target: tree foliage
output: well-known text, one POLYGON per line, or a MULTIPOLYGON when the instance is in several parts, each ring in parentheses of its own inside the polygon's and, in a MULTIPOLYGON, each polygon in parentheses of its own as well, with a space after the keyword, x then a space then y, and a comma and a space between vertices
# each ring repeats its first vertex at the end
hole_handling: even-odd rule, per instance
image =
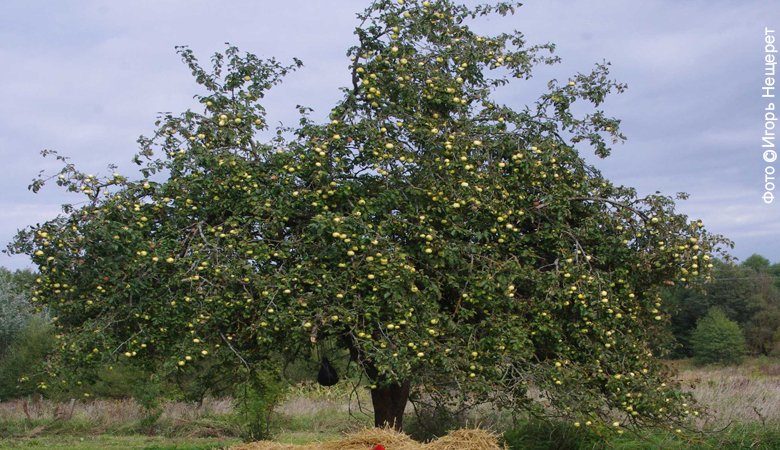
POLYGON ((771 273, 769 263, 764 257, 755 254, 739 265, 732 262, 716 262, 713 274, 713 281, 700 290, 686 289, 677 289, 662 296, 667 299, 672 310, 672 330, 677 341, 681 344, 677 354, 681 356, 693 356, 693 351, 690 341, 691 336, 698 322, 714 307, 719 308, 728 318, 737 322, 744 331, 749 352, 756 354, 768 355, 780 349, 780 290, 777 286, 779 278, 771 273))
POLYGON ((0 400, 4 401, 10 399, 22 397, 35 393, 40 383, 48 383, 46 375, 39 371, 40 363, 51 353, 55 346, 54 331, 49 321, 39 316, 32 316, 19 331, 10 345, 7 352, 0 360, 0 400))
POLYGON ((13 341, 25 327, 33 314, 32 307, 30 303, 29 288, 34 277, 30 271, 20 271, 12 272, 0 266, 0 357, 5 355, 13 341))
POLYGON ((691 337, 691 344, 695 360, 702 364, 739 364, 746 352, 746 342, 739 324, 729 319, 723 311, 718 308, 712 308, 698 323, 691 337))
POLYGON ((742 266, 749 268, 757 272, 769 272, 771 265, 770 261, 766 258, 762 256, 757 254, 753 254, 744 261, 742 262, 742 266))
POLYGON ((598 109, 608 94, 623 91, 625 86, 610 79, 606 62, 562 82, 552 80, 536 102, 518 111, 491 98, 496 87, 529 78, 535 65, 556 63, 552 45, 529 46, 520 32, 485 36, 474 33, 468 24, 484 16, 513 13, 515 5, 504 2, 472 8, 447 0, 394 2, 378 0, 359 16, 358 44, 350 49, 352 81, 326 123, 316 123, 302 106, 300 127, 278 130, 276 137, 264 143, 257 132, 267 128, 262 96, 301 62, 288 66, 230 48, 212 58, 212 70, 205 69, 187 47, 178 51, 203 90, 196 110, 161 116, 154 136, 140 139, 140 177, 83 175, 67 159, 56 183, 85 197, 85 204, 65 207, 63 216, 21 232, 12 249, 31 255, 41 272, 34 300, 53 309, 61 333, 61 364, 98 364, 119 356, 167 371, 185 371, 204 359, 250 373, 263 365, 271 352, 305 355, 325 340, 348 350, 379 402, 421 394, 445 401, 492 401, 503 406, 541 410, 528 388, 541 390, 558 415, 603 423, 612 408, 623 411, 623 422, 646 423, 681 419, 691 411, 650 348, 669 317, 660 301, 659 286, 706 279, 719 238, 675 210, 674 199, 661 195, 637 196, 636 190, 611 183, 579 155, 584 150, 606 157, 622 137, 618 121, 598 109))

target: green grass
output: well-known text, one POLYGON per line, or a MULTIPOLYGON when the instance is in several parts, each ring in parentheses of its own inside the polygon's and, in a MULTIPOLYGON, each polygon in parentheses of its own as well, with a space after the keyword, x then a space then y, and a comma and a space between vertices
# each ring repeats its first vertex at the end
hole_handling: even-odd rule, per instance
POLYGON ((317 392, 307 392, 302 395, 298 396, 296 402, 290 403, 272 416, 271 425, 271 432, 276 442, 291 444, 302 444, 321 441, 338 439, 346 433, 373 425, 373 418, 355 411, 351 416, 344 405, 331 399, 329 395, 321 395, 317 392))
MULTIPOLYGON (((585 450, 607 448, 618 450, 651 450, 655 449, 676 450, 707 449, 727 450, 748 449, 780 450, 780 424, 760 425, 756 423, 733 425, 720 432, 691 434, 681 437, 667 430, 645 430, 638 434, 611 435, 606 439, 582 429, 575 429, 569 425, 557 423, 527 422, 504 434, 511 450, 585 450)), ((0 449, 135 449, 160 450, 164 449, 201 450, 216 448, 226 448, 241 441, 238 437, 204 438, 185 436, 172 437, 131 434, 107 434, 89 435, 83 424, 67 428, 63 427, 38 431, 42 434, 31 437, 11 437, 0 440, 0 449)), ((344 414, 336 414, 332 411, 320 411, 310 416, 300 415, 285 423, 283 417, 277 417, 273 427, 276 443, 300 444, 339 439, 345 432, 360 428, 365 424, 344 414)), ((37 429, 33 427, 27 431, 34 435, 37 429)))
MULTIPOLYGON (((734 425, 719 433, 689 435, 685 439, 665 430, 647 430, 638 435, 631 434, 613 435, 607 440, 580 430, 575 430, 560 424, 527 423, 507 435, 512 450, 584 450, 607 448, 617 450, 681 450, 704 449, 731 450, 751 449, 768 450, 780 449, 780 425, 762 426, 755 424, 734 425)), ((63 449, 74 450, 129 449, 160 450, 166 449, 189 450, 200 450, 226 448, 241 441, 237 438, 220 438, 170 437, 131 435, 96 435, 92 436, 48 435, 26 438, 22 437, 3 439, 0 443, 0 449, 63 449)), ((337 439, 342 432, 329 431, 284 430, 277 434, 275 441, 283 443, 300 444, 337 439)))
MULTIPOLYGON (((736 367, 695 367, 688 361, 674 362, 681 370, 681 379, 686 386, 696 381, 695 395, 716 414, 708 420, 709 428, 723 431, 681 435, 665 429, 647 429, 638 433, 610 434, 605 438, 586 428, 576 428, 570 424, 520 420, 519 425, 505 433, 505 439, 512 450, 587 450, 608 448, 617 450, 780 449, 780 364, 777 359, 757 359, 736 367)), ((51 420, 54 405, 47 405, 37 419, 28 419, 19 410, 6 406, 0 422, 0 449, 199 449, 222 448, 240 442, 241 430, 239 417, 231 407, 217 403, 195 414, 191 404, 180 404, 156 422, 151 429, 142 422, 142 416, 130 402, 107 402, 90 413, 81 405, 70 420, 51 420)), ((277 443, 299 444, 335 440, 347 433, 372 425, 372 417, 354 410, 358 406, 353 395, 359 395, 363 406, 371 405, 365 391, 353 392, 346 384, 327 389, 311 384, 293 387, 271 417, 270 431, 277 443), (353 415, 347 408, 347 398, 353 397, 353 415)), ((405 419, 406 431, 420 439, 441 435, 449 429, 477 423, 500 432, 511 428, 511 418, 488 407, 451 423, 437 413, 423 414, 419 420, 413 413, 405 419), (432 420, 433 430, 423 429, 423 420, 430 427, 432 420)))
POLYGON ((780 449, 780 424, 761 425, 756 423, 735 424, 716 432, 688 433, 681 435, 669 430, 657 429, 642 430, 638 433, 611 434, 605 437, 588 430, 575 428, 567 424, 532 421, 523 423, 513 430, 506 432, 504 436, 508 445, 511 450, 587 450, 607 448, 611 450, 654 450, 659 449, 672 450, 710 449, 717 450, 746 450, 750 449, 773 450, 780 449))
POLYGON ((75 418, 68 420, 36 419, 10 420, 0 421, 0 438, 4 439, 8 437, 22 438, 44 436, 54 436, 83 437, 99 435, 131 436, 135 435, 152 436, 159 436, 171 438, 194 437, 201 438, 224 437, 233 437, 239 435, 239 430, 233 417, 229 416, 224 417, 202 418, 193 421, 183 422, 175 422, 168 420, 160 420, 150 428, 140 421, 132 421, 106 426, 102 426, 83 418, 75 418))
POLYGON ((326 432, 286 431, 282 431, 274 435, 274 442, 289 444, 308 444, 310 443, 337 440, 344 435, 338 432, 326 432))
MULTIPOLYGON (((610 435, 607 439, 583 429, 578 429, 566 424, 529 421, 506 433, 505 438, 511 450, 586 450, 607 448, 618 450, 651 450, 655 449, 676 450, 707 449, 727 450, 748 449, 780 450, 780 424, 768 424, 763 426, 757 423, 734 424, 719 432, 689 434, 683 437, 667 430, 645 430, 637 434, 610 435)), ((0 449, 136 449, 159 450, 166 449, 199 450, 228 447, 241 441, 238 437, 209 438, 186 436, 146 436, 138 434, 91 434, 86 424, 81 423, 44 428, 45 423, 29 423, 26 429, 16 428, 18 432, 24 431, 34 437, 17 436, 3 439, 0 443, 0 449)), ((350 416, 342 411, 323 409, 309 415, 302 414, 291 417, 277 416, 272 424, 276 443, 301 444, 339 439, 344 433, 361 428, 371 423, 350 416)))
POLYGON ((162 450, 174 449, 179 450, 202 450, 227 448, 232 445, 237 444, 241 441, 235 438, 216 439, 212 438, 174 438, 142 436, 136 435, 127 436, 107 435, 85 436, 67 436, 47 435, 33 438, 12 438, 0 440, 0 449, 45 449, 90 450, 115 449, 162 450))

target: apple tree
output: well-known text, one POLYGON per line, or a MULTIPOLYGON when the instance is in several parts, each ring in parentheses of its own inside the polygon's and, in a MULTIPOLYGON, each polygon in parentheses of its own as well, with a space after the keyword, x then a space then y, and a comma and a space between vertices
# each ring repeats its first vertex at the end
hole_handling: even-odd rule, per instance
POLYGON ((377 0, 359 16, 358 43, 348 51, 352 82, 324 124, 314 121, 303 106, 298 127, 281 129, 271 140, 259 138, 267 126, 261 101, 265 93, 300 62, 288 66, 231 49, 212 58, 213 69, 206 70, 187 47, 178 50, 204 92, 197 96, 199 108, 160 117, 155 135, 140 139, 139 176, 90 176, 79 171, 67 160, 55 183, 85 196, 83 204, 66 207, 60 217, 21 231, 11 249, 30 255, 40 270, 34 300, 54 312, 60 332, 59 362, 50 371, 63 379, 66 365, 101 364, 118 357, 158 368, 161 373, 185 371, 206 360, 249 373, 263 366, 273 352, 292 354, 329 341, 348 351, 370 387, 376 424, 400 427, 407 400, 423 397, 443 402, 489 402, 502 407, 539 411, 584 424, 616 426, 674 422, 694 413, 689 399, 678 390, 653 351, 669 320, 658 293, 661 286, 705 280, 721 239, 676 211, 671 196, 638 196, 634 189, 611 183, 580 155, 589 150, 604 158, 621 139, 620 122, 598 109, 607 96, 626 87, 610 79, 606 62, 562 82, 552 80, 534 103, 518 109, 496 101, 496 88, 522 86, 536 65, 557 63, 552 44, 529 46, 520 32, 484 35, 472 31, 473 23, 486 16, 512 14, 517 5, 503 2, 473 8, 450 0, 377 0))

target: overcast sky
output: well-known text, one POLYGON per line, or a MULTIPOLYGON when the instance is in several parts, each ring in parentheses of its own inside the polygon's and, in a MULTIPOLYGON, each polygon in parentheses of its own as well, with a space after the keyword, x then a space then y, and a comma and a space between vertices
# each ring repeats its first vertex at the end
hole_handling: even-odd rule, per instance
MULTIPOLYGON (((368 4, 368 0, 204 1, 199 0, 87 1, 0 0, 0 153, 5 169, 0 181, 0 238, 3 248, 19 228, 55 217, 61 203, 73 200, 53 186, 34 196, 26 187, 41 169, 57 170, 56 162, 39 157, 40 149, 49 148, 71 157, 85 172, 104 173, 109 162, 131 171, 137 136, 151 133, 158 111, 180 112, 195 105, 191 97, 198 90, 174 50, 174 46, 188 44, 204 62, 227 41, 262 57, 275 56, 286 62, 298 56, 306 66, 269 94, 266 103, 272 121, 294 124, 296 104, 312 106, 321 118, 340 97, 339 87, 348 85, 346 49, 354 43, 355 14, 368 4)), ((702 219, 711 231, 725 235, 737 243, 733 254, 742 259, 756 252, 780 262, 780 199, 768 206, 762 200, 765 164, 760 157, 766 99, 762 99, 764 27, 780 29, 780 1, 577 0, 528 0, 515 16, 477 26, 492 31, 522 30, 530 43, 555 42, 563 64, 537 71, 534 82, 518 82, 500 93, 502 101, 518 108, 541 93, 541 86, 550 78, 565 79, 603 60, 611 61, 614 77, 630 86, 626 93, 609 99, 605 106, 607 113, 621 118, 628 141, 605 160, 586 155, 610 180, 637 188, 641 194, 688 192, 691 198, 677 206, 693 219, 702 219)), ((27 258, 0 255, 0 266, 18 268, 30 266, 27 258)))

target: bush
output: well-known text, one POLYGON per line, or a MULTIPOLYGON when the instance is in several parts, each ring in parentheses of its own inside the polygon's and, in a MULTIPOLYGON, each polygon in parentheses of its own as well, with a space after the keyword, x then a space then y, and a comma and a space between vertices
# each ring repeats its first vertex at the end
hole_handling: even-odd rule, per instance
POLYGON ((11 272, 4 268, 0 268, 0 357, 6 354, 15 338, 25 327, 33 315, 26 288, 32 275, 30 272, 11 272))
POLYGON ((34 317, 28 321, 26 326, 18 334, 10 346, 8 352, 0 361, 0 400, 25 396, 33 393, 36 387, 34 378, 35 374, 41 376, 40 367, 46 356, 55 347, 55 341, 53 327, 48 321, 39 317, 34 317), (20 383, 21 377, 33 377, 24 383, 20 383))
POLYGON ((120 399, 133 397, 138 399, 138 389, 143 389, 151 374, 139 367, 123 362, 118 362, 109 366, 104 366, 97 369, 96 378, 93 383, 85 387, 85 391, 98 398, 107 398, 120 399))
POLYGON ((144 432, 150 435, 155 434, 155 425, 163 412, 161 401, 163 397, 163 390, 162 385, 157 377, 153 375, 148 378, 137 383, 133 390, 133 396, 138 403, 143 409, 144 415, 139 424, 144 432))
POLYGON ((427 405, 421 404, 415 407, 415 414, 407 419, 404 427, 404 431, 415 440, 422 441, 429 441, 445 435, 452 430, 465 427, 467 424, 467 419, 464 412, 453 411, 452 409, 440 404, 432 405, 427 405))
POLYGON ((718 308, 711 308, 707 315, 698 321, 697 326, 691 336, 691 345, 695 361, 700 364, 739 364, 746 353, 746 343, 745 338, 738 324, 727 317, 723 311, 718 308))
POLYGON ((510 450, 546 450, 550 449, 563 450, 574 450, 598 448, 598 443, 604 439, 591 430, 584 428, 578 428, 571 424, 562 422, 534 419, 520 422, 516 427, 504 433, 504 442, 510 450))
POLYGON ((270 416, 274 408, 281 399, 284 392, 284 385, 274 372, 268 371, 254 373, 251 378, 237 387, 235 393, 238 401, 237 406, 238 418, 243 438, 248 441, 260 440, 270 437, 270 416))

